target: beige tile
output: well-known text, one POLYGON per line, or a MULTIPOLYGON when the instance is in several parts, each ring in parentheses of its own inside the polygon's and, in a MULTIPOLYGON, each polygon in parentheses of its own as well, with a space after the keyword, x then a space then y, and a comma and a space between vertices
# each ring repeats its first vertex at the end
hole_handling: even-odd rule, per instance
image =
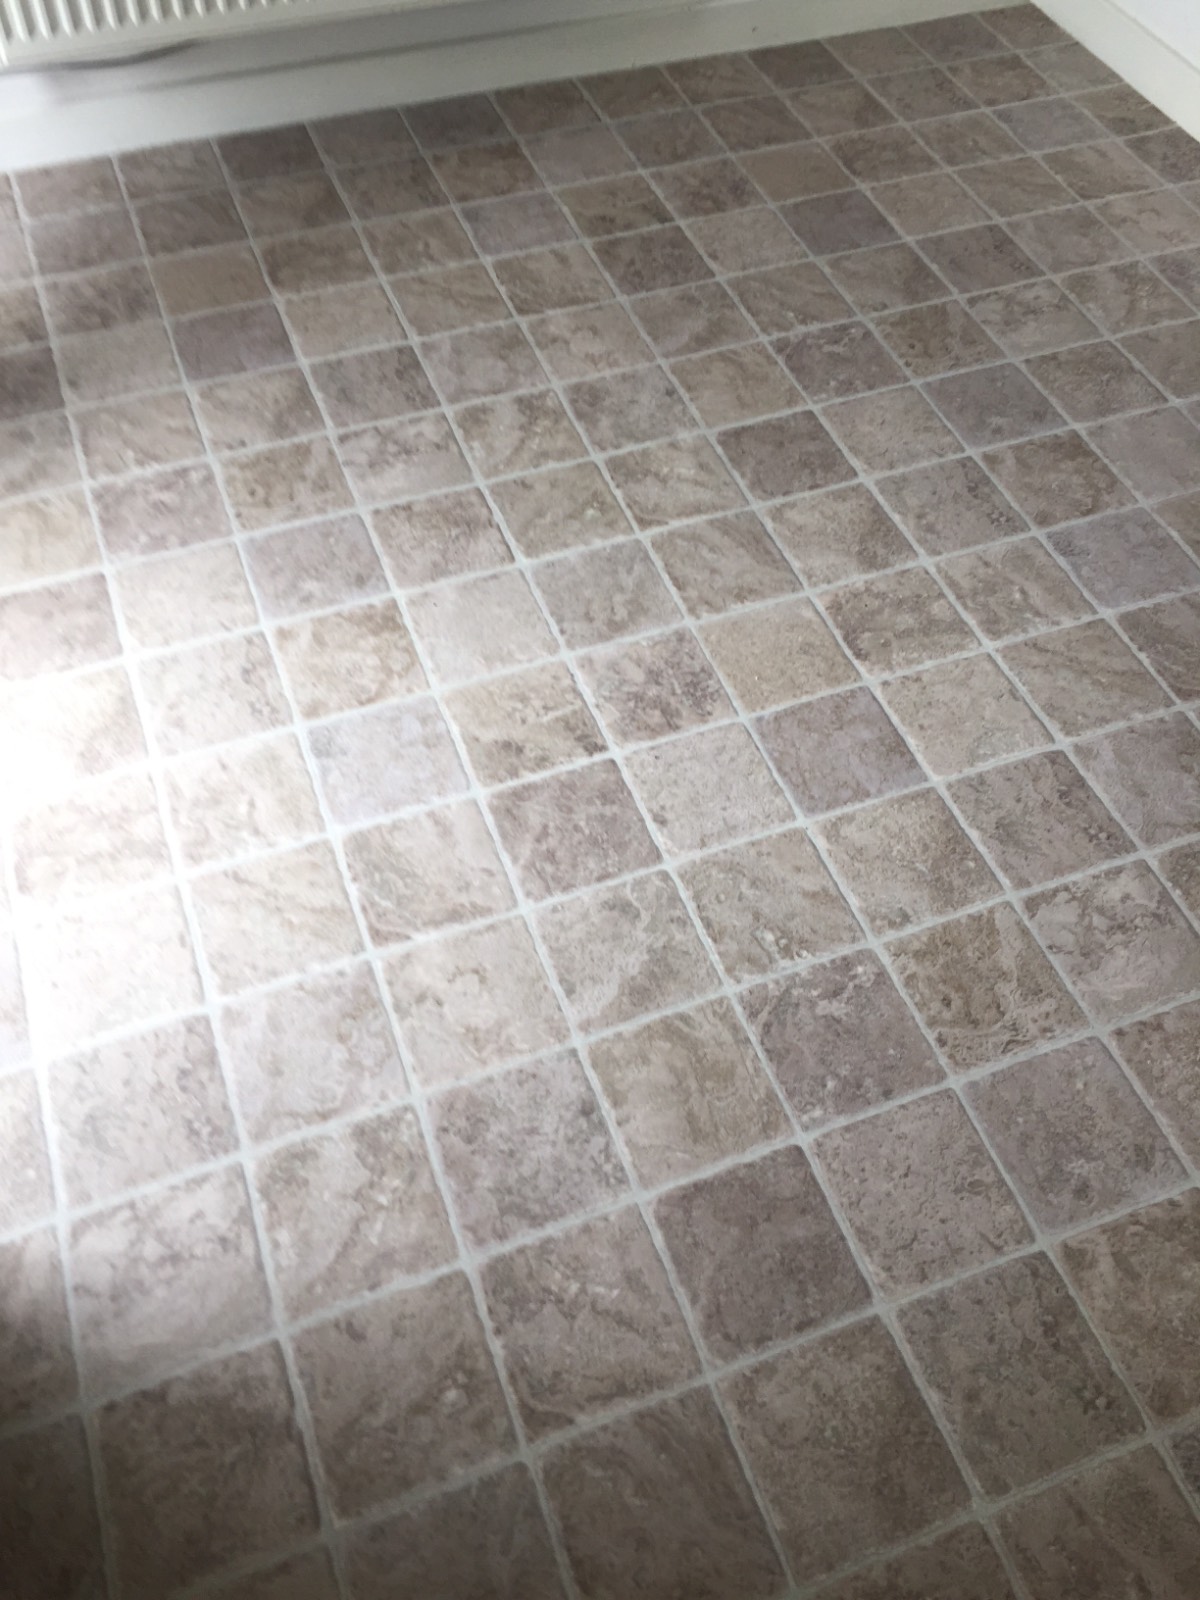
POLYGON ((138 672, 148 704, 149 728, 163 754, 179 754, 212 744, 276 729, 290 720, 289 709, 264 635, 255 633, 201 645, 141 661, 138 672))
POLYGON ((914 549, 870 492, 861 484, 782 502, 765 512, 766 521, 803 578, 812 585, 823 585, 882 570, 915 559, 914 549))
POLYGON ((779 1591, 783 1580, 778 1560, 718 1410, 707 1392, 693 1391, 635 1412, 556 1448, 546 1460, 545 1477, 551 1505, 561 1527, 571 1566, 585 1593, 599 1595, 669 1594, 672 1585, 696 1596, 736 1592, 746 1600, 765 1600, 779 1591))
POLYGON ((298 742, 291 734, 282 734, 259 741, 239 744, 178 759, 167 766, 166 779, 170 807, 183 856, 189 865, 199 866, 260 850, 298 843, 322 831, 322 819, 298 742))
POLYGON ((82 568, 99 564, 100 553, 87 505, 81 494, 66 492, 7 503, 0 512, 0 525, 4 536, 0 546, 0 582, 7 586, 48 579, 82 568))
POLYGON ((226 537, 232 532, 211 468, 205 465, 168 468, 120 483, 100 485, 93 494, 100 534, 110 555, 117 561, 159 553, 226 537))
MULTIPOLYGON (((960 458, 920 467, 885 478, 877 488, 902 527, 926 553, 936 557, 1024 532, 1028 526, 974 459, 960 458)), ((832 418, 836 429, 837 415, 832 418)))
POLYGON ((1030 1230, 1017 1203, 956 1096, 940 1092, 824 1135, 816 1143, 818 1161, 882 1291, 899 1294, 982 1265, 1031 1241, 1030 1230))
POLYGON ((833 694, 764 716, 757 724, 764 748, 799 805, 811 815, 915 786, 924 775, 877 700, 865 687, 833 694))
POLYGON ((580 1026, 591 1029, 627 1022, 644 1012, 665 1008, 715 989, 717 979, 677 892, 665 874, 655 873, 616 886, 598 888, 543 910, 536 921, 573 1016, 580 1026))
POLYGON ((850 652, 867 671, 874 674, 899 670, 969 649, 976 640, 932 577, 924 571, 911 569, 897 574, 868 579, 833 590, 824 597, 825 610, 850 652))
POLYGON ((655 1185, 688 1176, 699 1169, 784 1137, 790 1126, 730 1004, 720 999, 611 1036, 590 1047, 591 1063, 636 1172, 644 1184, 655 1185))
POLYGON ((82 411, 77 418, 81 447, 89 475, 97 478, 170 465, 192 459, 203 453, 203 443, 185 394, 170 392, 149 397, 121 400, 82 411))
POLYGON ((276 631, 275 645, 300 713, 309 718, 322 717, 413 693, 428 686, 413 645, 395 602, 388 601, 287 624, 276 631))
POLYGON ((986 640, 998 640, 1085 618, 1093 609, 1048 551, 1035 539, 1018 539, 957 555, 938 564, 940 575, 986 640))
POLYGON ((530 1437, 539 1438, 615 1405, 640 1399, 692 1376, 699 1370, 698 1358, 666 1273, 639 1212, 632 1207, 490 1260, 482 1272, 484 1291, 519 1412, 530 1437))
POLYGON ((5 792, 5 809, 15 814, 28 805, 55 798, 82 778, 95 777, 145 755, 145 740, 128 676, 122 667, 108 667, 70 677, 51 677, 0 690, 0 721, 11 762, 11 787, 5 792))
POLYGON ((0 1418, 6 1426, 73 1404, 78 1395, 78 1381, 60 1257, 54 1227, 29 1232, 0 1246, 0 1276, 5 1302, 5 1320, 0 1329, 0 1418))
POLYGON ((72 403, 97 402, 121 397, 144 389, 168 387, 179 383, 179 369, 164 327, 158 321, 146 321, 66 338, 59 343, 57 359, 63 390, 72 403))
POLYGON ((445 700, 448 713, 460 732, 478 780, 486 785, 535 775, 605 751, 605 740, 565 666, 556 662, 531 667, 499 678, 450 691, 445 700))
POLYGON ((524 577, 515 572, 469 579, 412 596, 408 609, 417 638, 439 682, 451 683, 487 674, 502 668, 522 665, 555 652, 554 640, 524 577))
POLYGON ((36 1078, 32 1071, 15 1073, 0 1078, 0 1148, 3 1152, 5 1187, 0 1196, 0 1223, 7 1231, 31 1224, 49 1216, 56 1207, 36 1078))
POLYGON ((793 573, 757 517, 747 512, 677 528, 654 538, 654 548, 690 615, 702 617, 795 591, 798 586, 793 573))
POLYGON ((213 449, 219 453, 276 444, 301 435, 322 431, 324 421, 305 376, 299 368, 284 366, 268 372, 225 378, 201 386, 196 393, 197 414, 213 449))
POLYGON ((703 625, 700 634, 708 651, 731 688, 746 709, 753 712, 856 682, 858 673, 823 620, 808 601, 786 600, 744 616, 716 620, 703 625))
POLYGON ((122 1039, 56 1063, 50 1072, 50 1093, 56 1119, 60 1159, 70 1202, 77 1205, 109 1199, 125 1190, 232 1153, 238 1143, 211 1029, 204 1019, 194 1018, 122 1039))
POLYGON ((615 484, 638 529, 646 530, 679 520, 719 513, 741 507, 745 498, 706 439, 694 438, 670 441, 633 450, 614 458, 608 465, 615 484))
POLYGON ((790 822, 794 812, 749 734, 743 727, 729 725, 693 733, 630 755, 627 760, 632 779, 651 820, 669 853, 704 849, 790 822))
POLYGON ((1140 1431, 1136 1410, 1064 1284, 1046 1257, 1039 1254, 1002 1265, 916 1301, 899 1312, 900 1324, 925 1379, 940 1404, 951 1433, 988 1493, 1001 1494, 1071 1465, 1140 1431))
POLYGON ((206 954, 221 992, 227 994, 353 954, 360 948, 360 939, 332 851, 325 843, 254 859, 235 867, 209 873, 193 881, 191 892, 206 954))
POLYGON ((1191 1066, 1200 1036, 1200 1002, 1188 1003, 1119 1029, 1111 1039, 1149 1099, 1159 1117, 1192 1161, 1200 1147, 1200 1100, 1191 1066))
POLYGON ((221 1007, 219 1029, 240 1109, 251 1139, 263 1140, 311 1127, 338 1116, 361 1111, 406 1094, 405 1076, 378 989, 369 969, 363 963, 335 973, 317 976, 221 1007))
MULTIPOLYGON (((959 442, 916 389, 910 386, 841 400, 823 410, 823 418, 841 443, 868 472, 888 472, 956 454, 960 447, 959 442)), ((946 474, 936 468, 926 468, 923 472, 904 474, 900 481, 939 485, 946 474)), ((880 488, 887 495, 887 484, 880 488)))
MULTIPOLYGON (((592 376, 605 371, 641 364, 649 358, 649 349, 626 311, 610 302, 593 307, 551 313, 531 320, 527 328, 544 366, 553 378, 566 381, 592 376)), ((647 188, 651 204, 658 204, 647 188)))
POLYGON ((252 248, 247 244, 230 243, 194 253, 151 260, 151 272, 166 314, 174 317, 267 299, 269 291, 252 248))
POLYGON ((568 649, 581 649, 678 621, 678 609, 645 547, 637 540, 628 540, 541 563, 534 569, 536 585, 568 649))
POLYGON ((1046 634, 1004 650, 1003 659, 1028 690, 1036 705, 1069 736, 1077 735, 1168 705, 1167 697, 1113 630, 1104 622, 1098 621, 1046 634))
POLYGON ((209 1348, 267 1331, 270 1318, 268 1292, 259 1256, 244 1178, 237 1169, 225 1168, 149 1196, 132 1199, 74 1222, 70 1232, 70 1269, 85 1384, 92 1393, 109 1392, 186 1365, 209 1348))
POLYGON ((69 798, 28 811, 15 826, 11 845, 17 888, 31 899, 48 902, 134 886, 170 875, 171 865, 160 817, 157 796, 149 774, 141 770, 104 777, 74 790, 69 798))
POLYGON ((233 513, 241 531, 252 531, 276 524, 346 509, 352 501, 342 469, 328 440, 319 440, 284 444, 223 461, 221 471, 233 513))
POLYGON ((400 1108, 282 1147, 256 1163, 253 1179, 263 1206, 265 1229, 284 1302, 293 1316, 305 1316, 361 1292, 379 1290, 391 1281, 444 1266, 454 1259, 456 1248, 416 1115, 410 1108, 400 1108))
POLYGON ((633 797, 615 763, 607 761, 530 781, 492 795, 488 805, 522 891, 533 901, 568 892, 656 864, 661 858, 633 797))
POLYGON ((310 729, 307 736, 327 805, 336 823, 360 824, 395 811, 461 794, 469 785, 444 718, 431 697, 423 696, 350 714, 310 729))
POLYGON ((142 889, 116 899, 89 900, 40 912, 28 922, 21 940, 26 993, 35 1044, 43 1051, 55 1055, 77 1047, 94 1034, 197 1005, 201 998, 189 933, 177 892, 169 887, 142 889))
POLYGON ((418 1288, 405 1289, 304 1331, 294 1343, 335 1512, 344 1518, 422 1486, 443 1482, 512 1448, 512 1429, 501 1389, 466 1278, 457 1273, 418 1288))
POLYGON ((936 1425, 889 1334, 872 1318, 757 1364, 722 1385, 737 1430, 799 1581, 809 1581, 871 1551, 905 1540, 967 1505, 967 1490, 936 1425), (797 1472, 809 1488, 802 1497, 794 1493, 797 1472), (820 1412, 809 1403, 814 1392, 824 1397, 820 1412))
POLYGON ((10 681, 102 663, 119 655, 119 644, 107 582, 102 575, 91 575, 0 597, 0 681, 10 681))
POLYGON ((239 1561, 262 1556, 317 1532, 317 1511, 286 1372, 278 1345, 268 1344, 222 1359, 109 1404, 99 1414, 100 1449, 107 1483, 116 1566, 127 1593, 146 1600, 239 1561))
POLYGON ((351 834, 345 844, 348 867, 371 938, 378 944, 405 941, 417 934, 496 915, 513 907, 513 894, 482 815, 474 802, 462 802, 351 834))
POLYGON ((297 350, 309 360, 339 354, 362 346, 396 343, 402 336, 402 328, 383 287, 367 283, 357 283, 351 286, 335 286, 304 295, 288 296, 282 303, 282 310, 297 350))
POLYGON ((980 655, 932 666, 882 685, 879 692, 936 776, 949 775, 1050 743, 1050 736, 995 662, 987 656, 980 655))
POLYGON ((599 543, 628 534, 629 523, 595 464, 580 463, 503 481, 493 486, 491 491, 521 552, 530 557, 548 555, 573 546, 599 543))
POLYGON ((532 1054, 566 1042, 568 1029, 525 923, 516 918, 422 942, 388 957, 383 971, 414 1071, 426 1087, 471 1077, 508 1059, 532 1054))
POLYGON ((487 502, 477 490, 435 495, 409 504, 390 507, 373 513, 372 523, 387 565, 397 586, 405 589, 444 578, 512 563, 512 555, 487 502))
POLYGON ((624 643, 591 652, 579 659, 579 670, 612 738, 619 744, 639 742, 730 716, 733 708, 692 632, 682 629, 652 638, 624 643))
POLYGON ((232 544, 221 544, 197 548, 120 568, 113 576, 113 586, 126 626, 135 644, 145 647, 160 647, 185 643, 200 636, 254 627, 258 616, 238 551, 232 544))
POLYGON ((375 548, 361 518, 338 517, 255 537, 243 543, 243 554, 266 618, 276 619, 312 609, 347 604, 377 596, 386 591, 386 579, 375 548))
POLYGON ((454 419, 464 438, 468 456, 482 476, 489 479, 511 473, 533 470, 554 464, 579 460, 587 451, 579 433, 563 405, 552 391, 540 390, 532 393, 493 397, 458 409, 454 419))
POLYGON ((754 338, 754 329, 726 290, 716 283, 699 282, 640 296, 633 304, 637 319, 659 355, 665 358, 698 353, 724 345, 754 338))

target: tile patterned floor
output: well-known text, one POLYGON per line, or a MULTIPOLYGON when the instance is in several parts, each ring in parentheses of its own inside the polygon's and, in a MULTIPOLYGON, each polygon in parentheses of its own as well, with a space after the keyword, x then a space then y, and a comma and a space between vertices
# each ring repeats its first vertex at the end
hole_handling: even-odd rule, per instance
POLYGON ((1200 149, 1029 7, 948 22, 423 106, 0 179, 0 811, 0 1588, 7 1600, 562 1600, 1128 1600, 1196 1600, 1200 1560, 1200 149))

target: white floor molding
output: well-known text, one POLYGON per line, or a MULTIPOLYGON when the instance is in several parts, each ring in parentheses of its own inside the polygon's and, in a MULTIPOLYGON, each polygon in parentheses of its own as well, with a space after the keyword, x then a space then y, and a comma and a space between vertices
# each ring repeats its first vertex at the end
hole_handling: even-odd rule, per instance
POLYGON ((1039 7, 1194 136, 1200 140, 1200 60, 1189 60, 1113 0, 1038 0, 1039 7))
MULTIPOLYGON (((992 8, 1002 0, 964 0, 702 0, 684 5, 662 0, 625 0, 615 16, 612 0, 554 0, 555 21, 546 21, 547 0, 479 0, 334 27, 309 27, 189 50, 129 66, 0 77, 0 169, 17 169, 113 151, 528 82, 833 35, 992 8)), ((1083 8, 1100 0, 1078 0, 1083 8)))

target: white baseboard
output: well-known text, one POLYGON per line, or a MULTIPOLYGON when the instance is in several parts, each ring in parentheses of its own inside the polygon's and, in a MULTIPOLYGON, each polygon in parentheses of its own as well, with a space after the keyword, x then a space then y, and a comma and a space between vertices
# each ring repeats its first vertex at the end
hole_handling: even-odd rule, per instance
POLYGON ((1149 28, 1115 0, 1037 0, 1040 8, 1192 135, 1200 140, 1200 59, 1189 58, 1149 28))
POLYGON ((204 137, 463 93, 909 23, 995 7, 1005 0, 685 0, 579 0, 552 0, 556 20, 546 21, 547 0, 468 0, 464 4, 396 14, 338 27, 310 27, 246 38, 236 45, 195 46, 176 55, 129 65, 54 73, 0 74, 0 169, 18 169, 183 139, 204 137))

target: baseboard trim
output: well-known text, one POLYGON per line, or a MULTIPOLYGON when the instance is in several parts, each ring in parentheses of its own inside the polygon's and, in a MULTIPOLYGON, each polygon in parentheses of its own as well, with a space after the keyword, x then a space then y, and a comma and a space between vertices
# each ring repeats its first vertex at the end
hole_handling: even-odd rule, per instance
POLYGON ((1200 61, 1189 59, 1111 0, 1037 0, 1040 8, 1192 135, 1200 140, 1200 61))
POLYGON ((803 40, 996 8, 1000 0, 827 0, 693 0, 689 3, 627 0, 623 12, 613 15, 612 0, 577 0, 560 8, 559 21, 545 22, 545 0, 487 0, 483 3, 375 19, 364 53, 339 57, 313 28, 298 49, 299 31, 249 41, 233 59, 227 46, 196 47, 185 55, 102 71, 0 76, 0 170, 14 170, 188 138, 196 138, 524 83, 803 40), (494 21, 502 5, 507 27, 498 33, 494 21))

